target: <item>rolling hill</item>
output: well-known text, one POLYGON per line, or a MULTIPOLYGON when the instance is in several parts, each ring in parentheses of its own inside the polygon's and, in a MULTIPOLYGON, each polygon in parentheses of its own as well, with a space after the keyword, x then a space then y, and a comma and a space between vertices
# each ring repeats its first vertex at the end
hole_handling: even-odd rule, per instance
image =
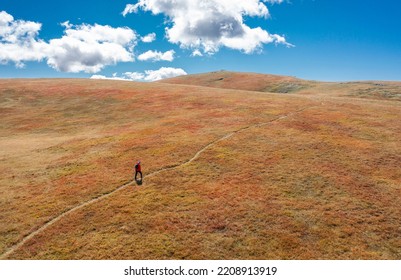
POLYGON ((347 97, 351 97, 386 100, 387 99, 401 101, 401 91, 400 93, 401 82, 366 81, 354 82, 321 82, 304 80, 293 77, 252 73, 243 73, 224 71, 218 71, 216 72, 206 73, 176 77, 160 81, 161 83, 180 84, 219 88, 242 90, 286 94, 319 95, 323 95, 347 97))
POLYGON ((371 82, 325 83, 278 76, 247 73, 215 72, 174 78, 153 83, 95 80, 55 79, 20 79, 0 80, 0 254, 2 259, 401 259, 401 143, 401 84, 396 82, 371 82), (141 186, 133 182, 133 165, 140 158, 145 178, 141 186))

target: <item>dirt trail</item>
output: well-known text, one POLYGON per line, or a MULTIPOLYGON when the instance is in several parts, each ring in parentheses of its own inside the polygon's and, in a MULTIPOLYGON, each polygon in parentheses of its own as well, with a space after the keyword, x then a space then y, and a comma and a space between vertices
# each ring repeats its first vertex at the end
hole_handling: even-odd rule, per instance
MULTIPOLYGON (((20 241, 16 244, 4 252, 0 257, 0 259, 6 259, 10 255, 21 247, 27 242, 69 214, 87 206, 96 202, 102 200, 127 187, 135 183, 135 179, 122 185, 110 192, 99 196, 67 210, 56 217, 55 217, 47 222, 42 226, 25 237, 20 241)), ((296 114, 306 110, 318 106, 313 104, 312 106, 308 106, 287 114, 279 116, 266 122, 250 125, 239 129, 229 133, 211 142, 200 150, 191 158, 185 162, 170 166, 165 167, 161 169, 155 171, 143 177, 143 179, 147 178, 152 177, 162 172, 172 170, 189 164, 195 160, 206 150, 212 146, 231 137, 236 134, 253 128, 264 126, 283 119, 288 118, 296 114)))

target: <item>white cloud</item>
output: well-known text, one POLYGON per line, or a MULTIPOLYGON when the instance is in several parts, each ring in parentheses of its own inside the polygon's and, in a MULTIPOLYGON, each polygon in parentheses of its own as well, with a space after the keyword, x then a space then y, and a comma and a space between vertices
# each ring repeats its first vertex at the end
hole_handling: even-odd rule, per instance
POLYGON ((264 0, 264 2, 267 2, 273 4, 280 4, 284 2, 286 0, 264 0))
POLYGON ((268 18, 269 12, 265 4, 266 3, 274 4, 284 2, 280 0, 210 0, 206 1, 190 0, 139 0, 136 5, 128 4, 123 12, 124 17, 130 13, 137 13, 139 9, 152 12, 154 14, 163 14, 167 16, 170 21, 170 26, 165 29, 169 42, 177 44, 184 48, 194 49, 206 53, 215 53, 222 47, 226 47, 248 53, 255 51, 261 48, 263 44, 272 43, 289 45, 283 36, 272 34, 260 27, 252 28, 244 23, 244 16, 268 18))
POLYGON ((145 43, 150 43, 156 40, 156 35, 155 33, 151 33, 141 38, 141 41, 145 43))
POLYGON ((164 53, 150 50, 138 56, 138 60, 145 61, 151 60, 152 61, 170 61, 170 62, 174 60, 174 56, 175 52, 174 50, 167 51, 164 53))
POLYGON ((136 72, 126 72, 122 75, 127 79, 133 81, 141 81, 145 79, 145 75, 144 73, 136 72))
POLYGON ((123 16, 125 17, 127 14, 136 12, 137 10, 137 9, 136 5, 131 4, 127 4, 123 12, 122 13, 123 16))
POLYGON ((48 65, 59 71, 68 72, 78 72, 82 71, 90 73, 96 73, 108 65, 112 65, 121 62, 125 62, 134 61, 133 49, 136 44, 137 35, 134 31, 128 28, 114 28, 109 26, 81 24, 83 25, 72 25, 68 21, 61 24, 65 29, 64 34, 61 38, 53 39, 47 42, 37 38, 42 24, 34 22, 21 20, 14 20, 13 16, 4 11, 0 12, 0 63, 5 64, 13 61, 18 68, 24 67, 24 62, 29 61, 37 61, 46 60, 48 65))
POLYGON ((192 52, 191 56, 195 57, 198 56, 203 56, 203 55, 200 50, 196 49, 192 52))
POLYGON ((50 51, 47 61, 49 65, 59 71, 66 72, 78 72, 83 71, 89 73, 97 73, 107 65, 113 65, 119 62, 127 62, 134 61, 134 57, 132 51, 136 43, 136 34, 133 30, 126 28, 114 28, 109 26, 95 25, 76 25, 65 24, 66 29, 63 37, 59 39, 53 39, 49 41, 50 51))
POLYGON ((113 75, 113 77, 107 77, 103 75, 93 75, 89 78, 91 79, 112 80, 128 80, 120 77, 118 77, 113 75))
POLYGON ((0 64, 6 64, 10 61, 14 62, 17 68, 24 68, 24 61, 39 61, 45 58, 48 47, 46 43, 36 38, 41 28, 41 24, 36 22, 20 20, 14 20, 13 16, 4 11, 0 11, 0 64))
POLYGON ((139 72, 127 72, 123 73, 121 77, 117 77, 117 75, 113 74, 113 77, 108 77, 101 75, 92 75, 90 79, 105 79, 114 80, 137 81, 143 81, 150 82, 168 78, 184 75, 188 75, 182 68, 161 67, 160 69, 156 70, 145 70, 145 73, 139 72))
MULTIPOLYGON (((12 22, 14 20, 13 16, 4 11, 1 11, 0 14, 0 26, 4 27, 8 25, 8 23, 12 22)), ((0 32, 4 30, 2 29, 0 29, 0 32)))
POLYGON ((187 74, 184 70, 180 68, 163 67, 158 70, 146 70, 145 73, 146 74, 144 80, 147 81, 155 81, 178 76, 187 75, 187 74))

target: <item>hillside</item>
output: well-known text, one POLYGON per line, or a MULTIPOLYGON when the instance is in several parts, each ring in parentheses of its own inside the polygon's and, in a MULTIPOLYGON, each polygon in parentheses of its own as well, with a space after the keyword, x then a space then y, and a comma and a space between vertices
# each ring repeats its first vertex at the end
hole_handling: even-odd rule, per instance
POLYGON ((397 83, 382 83, 395 87, 391 96, 373 95, 355 97, 334 88, 343 87, 352 92, 353 85, 307 82, 285 77, 263 76, 267 79, 256 84, 256 76, 238 73, 218 73, 228 75, 223 80, 212 82, 209 77, 217 78, 216 74, 183 77, 156 83, 144 83, 98 80, 43 79, 25 80, 0 80, 0 256, 8 259, 401 259, 401 168, 401 113, 397 83), (306 85, 288 94, 262 92, 272 81, 306 85), (140 186, 132 181, 133 165, 140 158, 145 177, 140 186))
POLYGON ((401 101, 401 82, 364 81, 358 82, 323 82, 303 80, 294 77, 273 75, 252 73, 243 73, 224 71, 181 76, 160 81, 162 83, 191 85, 218 88, 265 92, 285 94, 298 94, 309 95, 353 97, 359 98, 401 101))
POLYGON ((292 77, 273 75, 250 73, 244 73, 224 71, 222 71, 182 76, 159 81, 163 83, 181 84, 220 88, 254 91, 280 93, 284 93, 297 92, 303 89, 309 88, 313 86, 314 82, 305 81, 292 77))

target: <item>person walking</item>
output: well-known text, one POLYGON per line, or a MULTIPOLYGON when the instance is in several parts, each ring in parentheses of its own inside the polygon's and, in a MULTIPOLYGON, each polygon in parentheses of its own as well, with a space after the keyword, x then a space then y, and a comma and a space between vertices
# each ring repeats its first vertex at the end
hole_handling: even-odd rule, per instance
POLYGON ((138 172, 141 176, 140 181, 142 181, 143 176, 141 170, 141 163, 142 162, 138 161, 135 166, 135 181, 139 181, 137 179, 138 172))

